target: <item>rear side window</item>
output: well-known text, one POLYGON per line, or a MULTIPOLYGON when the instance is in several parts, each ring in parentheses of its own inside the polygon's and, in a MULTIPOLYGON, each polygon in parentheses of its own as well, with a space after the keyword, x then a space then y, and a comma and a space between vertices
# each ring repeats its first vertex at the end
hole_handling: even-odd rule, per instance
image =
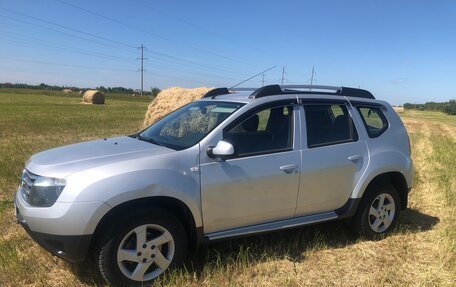
POLYGON ((365 126, 368 133, 369 137, 374 138, 378 137, 386 131, 388 127, 388 123, 386 118, 380 108, 376 107, 364 107, 358 106, 357 108, 363 120, 365 126))
POLYGON ((358 136, 352 120, 345 105, 333 104, 310 104, 308 105, 304 105, 307 128, 307 144, 309 148, 356 141, 358 140, 358 136))

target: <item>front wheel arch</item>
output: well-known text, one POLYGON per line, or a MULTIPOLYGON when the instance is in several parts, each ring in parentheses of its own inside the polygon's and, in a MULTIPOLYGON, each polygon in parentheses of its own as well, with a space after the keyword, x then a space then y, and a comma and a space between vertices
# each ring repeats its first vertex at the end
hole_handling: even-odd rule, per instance
POLYGON ((197 228, 195 222, 193 215, 188 207, 181 201, 175 198, 160 196, 153 197, 141 198, 128 201, 114 207, 105 214, 97 225, 92 237, 90 247, 91 251, 95 250, 107 240, 108 235, 116 225, 112 223, 125 217, 125 215, 134 212, 152 210, 155 208, 163 209, 177 217, 184 227, 186 232, 189 243, 189 249, 193 251, 201 244, 202 238, 202 227, 197 228))

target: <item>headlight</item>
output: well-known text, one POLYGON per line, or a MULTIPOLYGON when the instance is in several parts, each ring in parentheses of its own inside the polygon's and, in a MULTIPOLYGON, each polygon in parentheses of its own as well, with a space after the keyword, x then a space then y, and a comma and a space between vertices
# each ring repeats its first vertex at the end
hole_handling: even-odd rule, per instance
POLYGON ((48 207, 52 206, 60 195, 64 188, 66 184, 66 180, 64 179, 51 178, 34 175, 27 171, 24 171, 22 178, 21 189, 23 198, 27 201, 26 202, 32 206, 39 207, 48 207))

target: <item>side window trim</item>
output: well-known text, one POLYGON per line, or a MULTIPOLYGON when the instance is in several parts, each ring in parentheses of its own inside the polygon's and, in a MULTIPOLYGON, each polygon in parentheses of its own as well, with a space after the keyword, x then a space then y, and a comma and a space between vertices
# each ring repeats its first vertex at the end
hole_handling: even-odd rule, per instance
POLYGON ((290 148, 284 148, 267 150, 258 152, 245 153, 238 155, 234 155, 230 157, 227 160, 237 159, 249 157, 264 155, 273 154, 283 152, 293 151, 293 147, 288 147, 290 148))
POLYGON ((311 149, 312 148, 316 148, 320 147, 336 145, 340 144, 356 142, 358 140, 348 139, 347 140, 343 140, 327 142, 318 144, 307 145, 307 147, 311 149))
POLYGON ((350 101, 351 104, 355 107, 360 107, 375 108, 379 108, 380 110, 387 111, 388 109, 382 104, 373 102, 361 101, 350 101))
POLYGON ((332 99, 317 99, 311 98, 313 99, 299 99, 299 103, 303 108, 305 124, 307 133, 306 144, 307 148, 315 148, 334 145, 355 142, 359 141, 359 136, 357 132, 355 124, 353 119, 353 115, 351 113, 352 107, 348 100, 332 99), (309 145, 308 134, 308 125, 307 120, 305 115, 306 113, 305 107, 310 105, 343 105, 346 107, 349 118, 350 139, 343 140, 333 141, 322 143, 309 145))
POLYGON ((290 99, 288 100, 282 100, 271 102, 266 103, 252 108, 241 115, 230 123, 223 129, 222 134, 222 139, 225 139, 225 135, 235 127, 252 116, 259 112, 263 110, 276 108, 290 106, 292 107, 293 114, 292 115, 291 140, 292 142, 290 147, 274 149, 260 151, 240 154, 236 154, 228 159, 228 160, 263 155, 291 151, 295 148, 296 144, 296 129, 297 113, 300 111, 295 111, 295 109, 298 105, 296 99, 290 99))

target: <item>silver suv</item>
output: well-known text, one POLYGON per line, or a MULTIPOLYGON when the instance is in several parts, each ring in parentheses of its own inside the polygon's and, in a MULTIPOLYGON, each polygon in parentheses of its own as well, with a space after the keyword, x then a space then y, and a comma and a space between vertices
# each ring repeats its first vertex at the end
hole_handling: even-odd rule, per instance
POLYGON ((369 91, 353 88, 321 86, 287 86, 272 85, 253 90, 229 90, 225 88, 214 89, 200 99, 173 112, 137 134, 64 146, 33 155, 26 164, 20 185, 15 197, 16 218, 36 242, 57 256, 73 262, 83 261, 91 255, 95 256, 102 274, 109 284, 138 286, 150 283, 165 271, 182 265, 188 251, 202 243, 342 219, 349 221, 354 231, 369 239, 379 238, 395 229, 400 210, 405 209, 412 182, 412 163, 408 136, 401 120, 388 103, 376 100, 369 91))

